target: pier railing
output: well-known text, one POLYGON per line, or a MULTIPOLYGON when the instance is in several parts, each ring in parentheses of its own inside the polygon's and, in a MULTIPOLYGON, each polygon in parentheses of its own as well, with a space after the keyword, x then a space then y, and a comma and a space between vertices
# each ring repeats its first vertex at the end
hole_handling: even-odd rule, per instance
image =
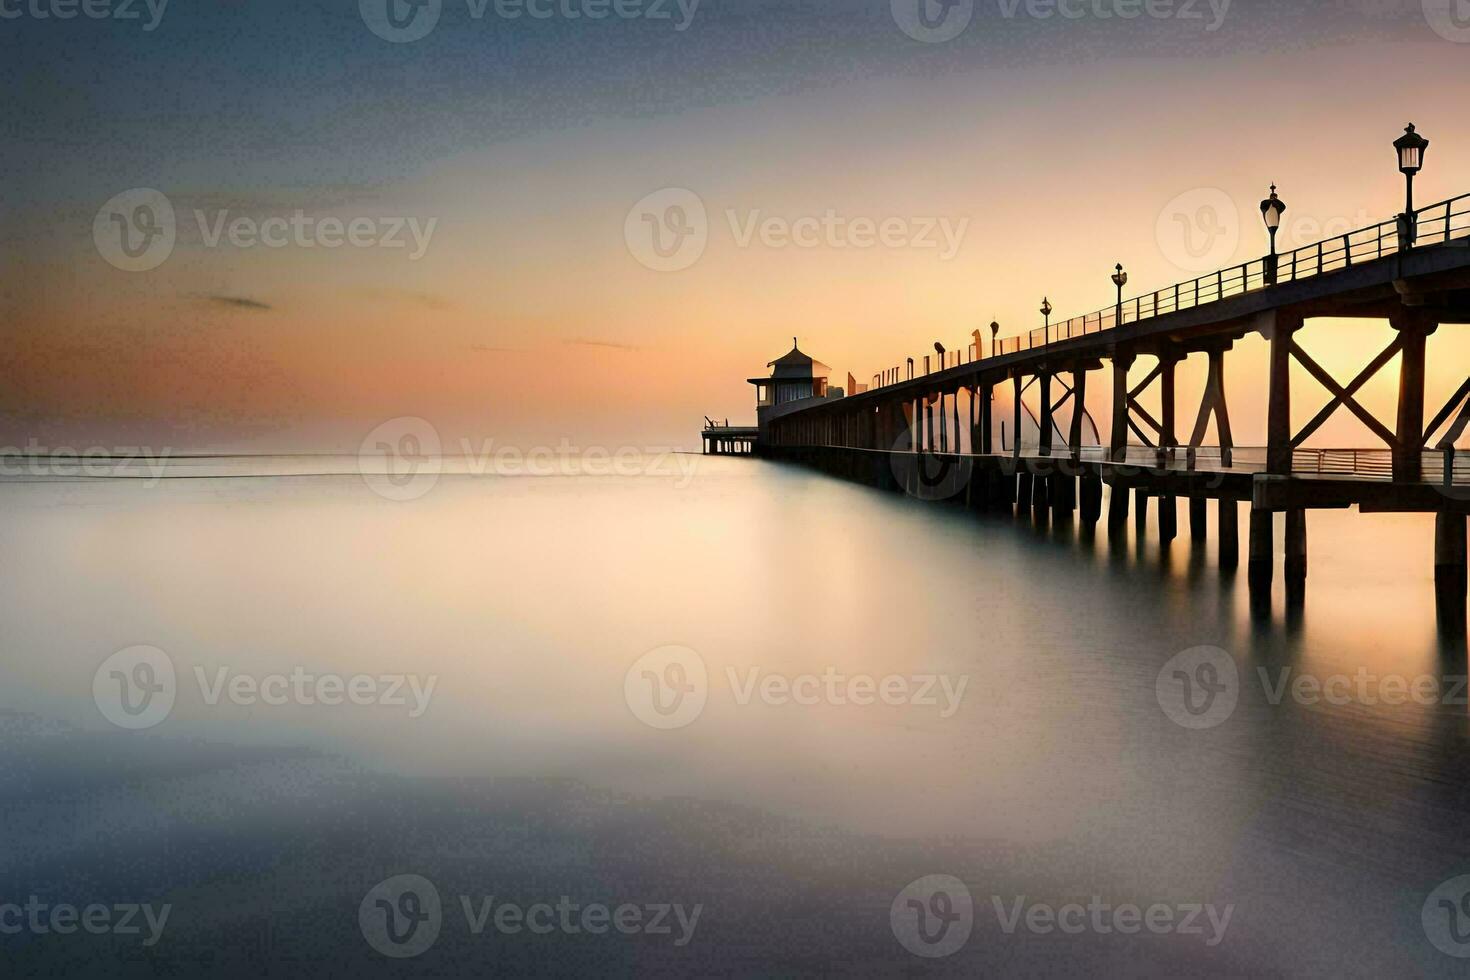
MULTIPOLYGON (((1106 446, 1084 446, 1076 455, 1081 462, 1105 463, 1151 470, 1174 470, 1182 472, 1263 473, 1268 471, 1266 447, 1158 447, 1130 445, 1120 454, 1106 446)), ((1386 482, 1394 480, 1393 451, 1387 448, 1358 449, 1298 448, 1293 451, 1290 475, 1347 477, 1386 482)), ((1470 489, 1470 451, 1424 449, 1422 455, 1420 482, 1470 489)), ((1045 458, 1064 460, 1071 455, 1065 447, 1056 447, 1046 456, 1033 446, 1021 450, 1021 457, 1030 460, 1045 458)), ((1010 456, 1013 452, 1003 451, 998 456, 1010 456)))
MULTIPOLYGON (((933 365, 940 370, 986 356, 985 346, 991 346, 989 356, 1014 354, 1093 334, 1099 334, 1126 325, 1209 304, 1281 284, 1305 280, 1406 251, 1470 237, 1470 193, 1416 210, 1412 225, 1404 216, 1323 240, 1274 256, 1267 256, 1172 285, 1087 314, 1039 328, 1022 335, 982 343, 936 358, 933 365)), ((875 376, 875 388, 909 380, 909 373, 896 368, 875 376)), ((928 366, 928 355, 919 360, 928 366)))

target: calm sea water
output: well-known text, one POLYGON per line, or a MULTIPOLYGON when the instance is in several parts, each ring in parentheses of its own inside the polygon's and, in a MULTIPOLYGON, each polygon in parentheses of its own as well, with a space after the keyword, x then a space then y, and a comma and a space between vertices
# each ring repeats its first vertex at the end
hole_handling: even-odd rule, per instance
POLYGON ((339 460, 254 479, 255 464, 190 464, 195 479, 7 482, 0 486, 4 686, 0 686, 0 944, 10 975, 346 975, 794 974, 1451 975, 1465 963, 1441 951, 1470 930, 1451 879, 1470 872, 1470 774, 1463 652, 1435 636, 1431 523, 1416 517, 1313 513, 1307 606, 1253 619, 1243 579, 1218 574, 1211 543, 1196 551, 1187 533, 1162 555, 1153 537, 1113 542, 903 499, 786 466, 709 457, 685 477, 666 467, 640 476, 475 476, 449 472, 417 500, 385 500, 339 460), (50 909, 133 903, 171 907, 154 943, 149 929, 60 932, 50 909), (623 931, 576 911, 530 919, 551 930, 496 928, 498 909, 632 905, 623 931))

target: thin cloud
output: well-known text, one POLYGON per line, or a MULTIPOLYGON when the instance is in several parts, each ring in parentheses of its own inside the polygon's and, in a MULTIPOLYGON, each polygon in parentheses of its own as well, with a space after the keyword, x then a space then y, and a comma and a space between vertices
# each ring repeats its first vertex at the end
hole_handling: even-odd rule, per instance
POLYGON ((273 311, 273 306, 263 302, 246 297, 218 295, 212 295, 205 297, 209 302, 234 308, 258 311, 273 311))
POLYGON ((638 351, 640 348, 634 345, 625 344, 611 341, 583 338, 575 338, 565 341, 565 345, 604 349, 609 349, 630 352, 638 351))

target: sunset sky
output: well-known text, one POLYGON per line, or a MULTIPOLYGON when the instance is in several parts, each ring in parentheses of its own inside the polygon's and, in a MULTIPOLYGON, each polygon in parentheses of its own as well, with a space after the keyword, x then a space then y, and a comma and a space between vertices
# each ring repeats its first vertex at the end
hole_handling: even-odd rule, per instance
MULTIPOLYGON (((661 18, 507 18, 451 0, 426 38, 399 44, 375 36, 355 0, 168 4, 152 30, 146 4, 139 20, 36 18, 29 0, 5 0, 0 21, 0 75, 6 95, 0 234, 4 385, 0 390, 0 442, 10 445, 352 450, 373 426, 400 415, 427 418, 446 438, 534 445, 695 446, 703 415, 753 421, 751 378, 799 336, 803 349, 859 381, 998 318, 1004 337, 1039 326, 1043 293, 1063 318, 1111 304, 1113 264, 1127 265, 1132 295, 1200 274, 1172 214, 1225 199, 1216 267, 1260 256, 1266 245, 1257 205, 1274 180, 1289 206, 1281 242, 1287 248, 1392 217, 1404 199, 1390 144, 1411 119, 1432 142, 1416 197, 1422 205, 1470 191, 1470 4, 1457 21, 1445 0, 1242 0, 1157 5, 1174 17, 1103 18, 1114 0, 1075 4, 1082 17, 1033 17, 1037 4, 977 0, 971 25, 951 41, 920 42, 904 32, 889 0, 713 0, 660 4, 661 18), (176 212, 177 242, 165 262, 142 273, 115 268, 98 247, 93 224, 105 202, 138 187, 161 191, 176 212), (693 192, 707 212, 707 248, 687 269, 656 271, 629 237, 639 202, 671 187, 693 192), (333 218, 385 235, 400 224, 406 246, 250 247, 211 235, 222 221, 290 218, 333 218), (787 222, 828 215, 894 228, 894 241, 863 248, 824 231, 810 248, 744 233, 767 217, 787 222), (910 241, 931 224, 938 248, 910 241)), ((1387 342, 1387 329, 1317 325, 1306 346, 1348 379, 1387 342)), ((1464 377, 1470 328, 1444 327, 1431 342, 1431 413, 1464 377)), ((1258 443, 1263 409, 1253 345, 1230 372, 1238 444, 1258 443)), ((1373 444, 1346 416, 1318 435, 1327 444, 1373 444)), ((1392 402, 1392 385, 1373 385, 1367 397, 1379 409, 1392 402)), ((1323 394, 1307 385, 1298 414, 1313 414, 1323 394)))

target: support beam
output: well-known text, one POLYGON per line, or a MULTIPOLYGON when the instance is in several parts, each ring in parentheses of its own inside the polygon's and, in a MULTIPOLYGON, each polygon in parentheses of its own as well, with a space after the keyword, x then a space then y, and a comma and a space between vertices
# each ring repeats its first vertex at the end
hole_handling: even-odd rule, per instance
POLYGON ((1088 526, 1095 525, 1101 516, 1102 508, 1103 484, 1099 477, 1087 475, 1083 475, 1080 479, 1079 488, 1080 518, 1083 524, 1088 526))
POLYGON ((1110 532, 1119 531, 1126 526, 1129 510, 1129 490, 1121 485, 1113 484, 1109 492, 1109 504, 1108 525, 1110 532))
POLYGON ((1288 474, 1292 467, 1290 367, 1294 333, 1303 325, 1303 318, 1279 312, 1270 315, 1272 322, 1264 332, 1269 342, 1267 448, 1267 471, 1274 474, 1288 474))
POLYGON ((1219 567, 1223 570, 1234 570, 1239 565, 1239 506, 1237 501, 1227 498, 1221 498, 1218 503, 1218 557, 1219 567))
POLYGON ((1297 509, 1285 511, 1285 574, 1288 585, 1303 583, 1307 576, 1307 534, 1306 511, 1297 509))
POLYGON ((1113 401, 1110 434, 1110 458, 1116 462, 1126 461, 1128 431, 1130 422, 1128 409, 1129 405, 1128 372, 1136 356, 1132 351, 1115 350, 1112 356, 1113 378, 1113 401))
MULTIPOLYGON (((1024 390, 1021 373, 1018 369, 1013 375, 1014 393, 1012 443, 1013 459, 1019 460, 1021 455, 1022 435, 1022 418, 1023 406, 1022 397, 1024 390)), ((1022 499, 1029 500, 1029 495, 1022 499)))
POLYGON ((1177 446, 1179 441, 1176 430, 1176 366, 1183 357, 1169 349, 1160 353, 1161 409, 1161 421, 1159 429, 1160 464, 1164 464, 1177 446))
POLYGON ((1148 515, 1148 494, 1145 488, 1140 487, 1135 490, 1135 529, 1140 544, 1146 535, 1148 515))
POLYGON ((1438 322, 1429 312, 1406 308, 1390 317, 1390 322, 1403 341, 1397 416, 1397 445, 1394 455, 1394 479, 1416 481, 1422 477, 1422 460, 1424 440, 1425 394, 1425 357, 1427 337, 1437 329, 1438 322))
POLYGON ((1438 618, 1442 630, 1453 635, 1462 635, 1466 628, 1467 584, 1467 516, 1462 513, 1441 512, 1436 515, 1435 536, 1435 583, 1438 618))
POLYGON ((1038 421, 1039 433, 1039 453, 1043 456, 1051 455, 1053 444, 1053 429, 1054 423, 1052 399, 1052 374, 1044 370, 1039 375, 1040 402, 1040 416, 1038 421))
POLYGON ((1274 514, 1269 511, 1253 508, 1250 513, 1248 573, 1251 589, 1269 588, 1274 576, 1274 514))
POLYGON ((979 387, 979 396, 980 400, 979 409, 979 452, 984 455, 989 455, 993 453, 993 426, 992 411, 993 389, 991 385, 986 384, 979 387))
POLYGON ((1177 501, 1174 496, 1164 495, 1159 498, 1159 515, 1158 519, 1160 542, 1165 545, 1177 538, 1177 501))
POLYGON ((1080 459, 1083 438, 1082 429, 1083 421, 1086 415, 1086 403, 1085 399, 1086 389, 1087 371, 1085 367, 1078 366, 1072 372, 1073 388, 1072 413, 1068 443, 1073 461, 1080 459))

